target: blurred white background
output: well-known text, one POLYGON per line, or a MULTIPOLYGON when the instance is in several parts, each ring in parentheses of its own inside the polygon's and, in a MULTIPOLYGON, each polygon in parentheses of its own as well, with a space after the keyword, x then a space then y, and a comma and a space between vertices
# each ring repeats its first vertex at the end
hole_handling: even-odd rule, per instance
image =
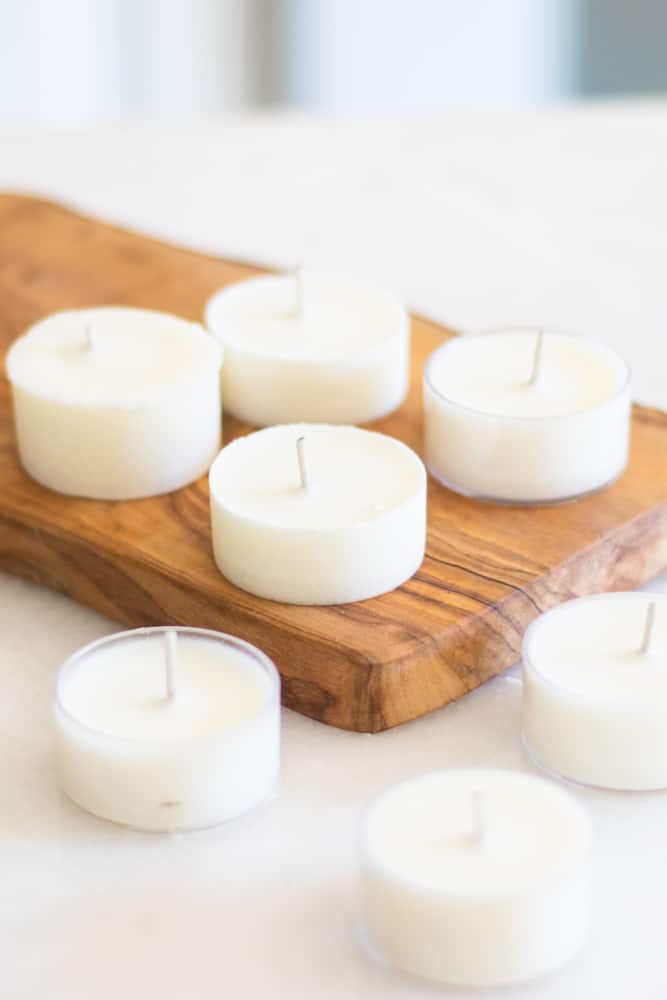
POLYGON ((587 95, 642 93, 667 90, 667 63, 662 52, 667 30, 667 3, 660 0, 257 0, 0 0, 0 127, 75 127, 112 122, 176 119, 272 104, 333 113, 519 109, 587 95))

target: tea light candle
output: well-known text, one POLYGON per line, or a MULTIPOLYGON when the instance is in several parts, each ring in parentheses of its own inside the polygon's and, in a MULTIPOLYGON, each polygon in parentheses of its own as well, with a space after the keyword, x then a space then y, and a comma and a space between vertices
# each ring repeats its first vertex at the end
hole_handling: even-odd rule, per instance
POLYGON ((371 804, 363 818, 361 839, 364 935, 372 954, 401 970, 444 983, 465 986, 494 986, 530 979, 553 971, 572 957, 583 945, 588 934, 591 891, 589 865, 591 830, 586 814, 570 794, 554 784, 526 774, 494 770, 468 769, 428 773, 388 789, 371 804))
POLYGON ((620 476, 627 463, 631 408, 629 371, 625 362, 606 346, 568 334, 523 330, 504 330, 452 338, 431 355, 424 372, 425 456, 427 467, 438 480, 456 492, 484 499, 516 503, 543 503, 570 499, 604 487, 620 476))
POLYGON ((643 790, 667 788, 667 597, 637 593, 613 593, 572 600, 542 615, 529 626, 523 642, 523 737, 529 751, 544 767, 567 778, 587 784, 614 789, 643 790))
POLYGON ((200 326, 170 315, 139 309, 112 307, 60 312, 40 321, 14 343, 7 356, 7 371, 12 387, 19 457, 27 473, 44 486, 64 494, 110 500, 137 498, 164 493, 183 487, 206 473, 220 446, 221 422, 220 380, 221 348, 200 326))
POLYGON ((235 284, 218 292, 206 305, 205 322, 226 349, 222 380, 225 411, 255 426, 304 421, 343 424, 356 424, 376 420, 398 407, 405 398, 409 377, 409 319, 403 306, 389 293, 349 278, 299 272, 295 275, 259 277, 235 284))
POLYGON ((150 831, 175 831, 205 828, 237 817, 269 798, 277 788, 279 764, 280 680, 273 663, 258 649, 235 637, 199 629, 175 627, 138 629, 109 636, 80 650, 65 663, 58 678, 55 717, 56 760, 62 788, 73 801, 87 811, 114 822, 150 831))
POLYGON ((422 462, 410 448, 393 438, 351 427, 300 424, 268 428, 238 439, 223 449, 210 470, 210 485, 214 558, 222 574, 233 584, 258 596, 287 603, 321 605, 360 601, 394 589, 415 573, 424 557, 426 524, 426 474, 422 462))

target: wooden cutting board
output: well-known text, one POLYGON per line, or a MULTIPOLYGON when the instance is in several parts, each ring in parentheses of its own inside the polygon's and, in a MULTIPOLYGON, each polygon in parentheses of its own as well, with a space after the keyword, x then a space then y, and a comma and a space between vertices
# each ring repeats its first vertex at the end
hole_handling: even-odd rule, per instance
MULTIPOLYGON (((24 474, 17 463, 8 383, 3 375, 0 390, 0 568, 51 587, 130 626, 177 623, 229 631, 262 647, 275 661, 282 675, 285 705, 336 727, 375 732, 415 718, 463 695, 518 660, 525 626, 539 613, 575 595, 637 586, 667 566, 667 414, 636 406, 634 414, 631 464, 621 481, 602 493, 567 505, 540 508, 500 507, 460 498, 431 480, 429 487, 429 526, 427 556, 418 574, 394 593, 353 605, 325 608, 293 607, 257 599, 229 585, 216 571, 211 553, 206 479, 164 498, 112 503, 67 498, 41 488, 24 474)), ((55 309, 116 303, 160 309, 200 320, 205 301, 216 288, 258 272, 257 268, 188 252, 81 216, 61 206, 22 196, 0 195, 0 345, 2 352, 29 324, 55 309)), ((452 332, 419 317, 413 318, 412 392, 402 410, 374 426, 421 449, 421 373, 425 357, 452 332)), ((225 441, 251 429, 227 418, 225 441)))

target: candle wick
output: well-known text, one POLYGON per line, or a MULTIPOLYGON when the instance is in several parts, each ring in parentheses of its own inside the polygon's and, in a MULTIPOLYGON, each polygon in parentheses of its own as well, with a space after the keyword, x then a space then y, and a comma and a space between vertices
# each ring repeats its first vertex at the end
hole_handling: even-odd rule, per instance
POLYGON ((472 838, 473 842, 484 852, 488 845, 487 799, 485 793, 481 790, 477 790, 472 793, 471 801, 474 823, 474 828, 472 838))
POLYGON ((305 437, 302 436, 297 439, 296 443, 297 457, 299 469, 301 489, 308 490, 308 478, 305 451, 305 437))
POLYGON ((294 302, 293 313, 295 317, 303 319, 304 309, 304 294, 303 269, 300 267, 293 272, 294 294, 294 302))
POLYGON ((83 350, 91 350, 93 346, 93 320, 87 320, 85 325, 84 332, 83 350))
POLYGON ((648 604, 642 641, 640 649, 641 654, 645 655, 650 653, 654 632, 654 628, 656 616, 656 602, 654 601, 648 604))
POLYGON ((540 375, 543 349, 544 335, 544 330, 539 330, 536 337, 533 358, 532 369, 528 384, 532 386, 536 384, 540 375))
POLYGON ((176 692, 176 671, 177 649, 177 631, 169 629, 165 635, 165 669, 166 691, 166 702, 173 702, 176 692))

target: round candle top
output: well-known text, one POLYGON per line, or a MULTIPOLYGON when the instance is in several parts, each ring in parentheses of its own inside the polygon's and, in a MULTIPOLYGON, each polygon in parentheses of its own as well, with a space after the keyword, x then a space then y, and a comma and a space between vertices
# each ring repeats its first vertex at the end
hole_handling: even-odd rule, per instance
POLYGON ((572 600, 540 617, 527 630, 524 642, 524 656, 538 675, 562 689, 601 700, 611 700, 629 708, 633 704, 667 698, 667 597, 635 593, 614 593, 572 600), (644 649, 647 624, 650 628, 650 644, 644 649))
POLYGON ((490 769, 463 769, 429 773, 396 785, 381 794, 368 809, 363 826, 363 842, 368 856, 380 869, 426 893, 437 892, 495 894, 520 890, 553 880, 586 857, 590 844, 590 826, 587 816, 571 795, 553 784, 529 775, 490 769))
POLYGON ((206 324, 226 344, 237 346, 247 353, 308 361, 349 360, 363 353, 371 351, 389 338, 405 335, 407 318, 401 303, 388 292, 350 278, 300 272, 296 275, 268 276, 247 280, 219 292, 208 303, 205 316, 206 324))
POLYGON ((303 530, 333 530, 370 520, 399 507, 424 488, 425 470, 419 458, 405 445, 393 438, 352 427, 320 425, 287 425, 267 428, 236 440, 223 449, 211 468, 210 478, 211 490, 218 502, 233 513, 275 526, 303 530), (308 486, 302 486, 297 443, 301 437, 308 486))
POLYGON ((195 630, 179 633, 174 648, 174 689, 172 698, 168 696, 166 632, 162 629, 146 629, 119 636, 118 641, 105 639, 82 650, 64 668, 58 683, 58 703, 64 712, 87 729, 116 738, 164 742, 204 740, 247 724, 269 704, 274 694, 273 666, 270 673, 258 662, 259 652, 236 639, 234 644, 222 642, 211 633, 195 630))
POLYGON ((121 307, 106 307, 59 312, 39 322, 14 343, 7 356, 7 370, 11 382, 29 392, 73 405, 90 406, 137 406, 152 402, 176 387, 195 379, 208 368, 219 369, 222 355, 220 345, 200 325, 161 312, 121 307))
POLYGON ((596 407, 624 391, 629 377, 627 365, 610 349, 571 334, 546 332, 539 347, 538 369, 534 372, 540 330, 509 329, 461 336, 452 339, 432 355, 425 371, 426 380, 437 394, 453 404, 490 415, 525 418, 565 416, 596 407))

